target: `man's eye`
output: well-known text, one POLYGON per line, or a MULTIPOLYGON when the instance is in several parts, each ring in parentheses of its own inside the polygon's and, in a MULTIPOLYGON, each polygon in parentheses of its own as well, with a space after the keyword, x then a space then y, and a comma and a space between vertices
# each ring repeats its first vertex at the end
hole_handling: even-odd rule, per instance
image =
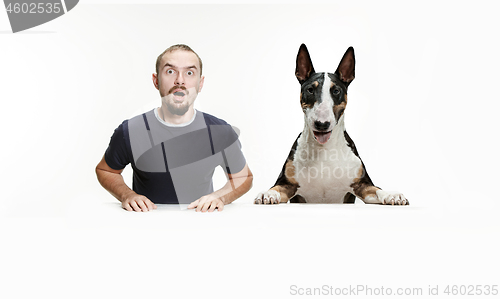
POLYGON ((187 75, 191 76, 192 75, 195 73, 192 71, 187 71, 187 75))
POLYGON ((170 69, 168 71, 167 69, 167 74, 174 74, 174 70, 170 69))

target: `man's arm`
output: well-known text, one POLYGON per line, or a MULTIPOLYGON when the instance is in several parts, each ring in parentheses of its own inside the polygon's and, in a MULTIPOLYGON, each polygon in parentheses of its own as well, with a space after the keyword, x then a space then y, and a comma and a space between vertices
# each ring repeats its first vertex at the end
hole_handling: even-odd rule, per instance
POLYGON ((137 194, 126 185, 121 174, 124 169, 118 170, 112 169, 106 162, 104 156, 96 167, 96 173, 98 180, 103 187, 122 203, 123 208, 129 211, 149 211, 157 208, 155 204, 148 199, 147 197, 137 194))
POLYGON ((244 167, 240 172, 233 174, 228 174, 228 181, 222 188, 191 203, 188 207, 188 209, 192 209, 196 208, 196 211, 209 212, 213 212, 216 208, 220 211, 222 211, 224 206, 232 202, 250 190, 252 186, 253 176, 247 164, 244 167))

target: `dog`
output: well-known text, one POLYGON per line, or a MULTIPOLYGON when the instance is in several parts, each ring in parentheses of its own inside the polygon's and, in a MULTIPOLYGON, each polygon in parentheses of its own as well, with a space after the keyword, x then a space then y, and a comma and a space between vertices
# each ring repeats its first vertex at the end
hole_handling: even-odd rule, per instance
POLYGON ((354 203, 357 196, 366 204, 374 204, 409 205, 409 201, 400 192, 389 192, 375 186, 367 173, 364 165, 352 140, 346 132, 344 122, 344 113, 347 102, 347 90, 349 85, 355 77, 355 57, 353 48, 349 47, 343 56, 335 73, 315 73, 306 45, 302 44, 297 55, 295 74, 301 86, 300 102, 304 115, 304 128, 295 141, 275 184, 270 190, 258 194, 253 203, 258 204, 301 203, 354 203))

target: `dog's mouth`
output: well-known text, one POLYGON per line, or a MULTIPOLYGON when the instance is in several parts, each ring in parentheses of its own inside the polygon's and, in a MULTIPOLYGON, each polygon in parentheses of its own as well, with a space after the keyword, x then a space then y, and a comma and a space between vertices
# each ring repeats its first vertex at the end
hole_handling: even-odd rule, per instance
POLYGON ((318 143, 323 144, 324 144, 330 139, 332 131, 324 132, 317 131, 313 131, 314 137, 318 143))

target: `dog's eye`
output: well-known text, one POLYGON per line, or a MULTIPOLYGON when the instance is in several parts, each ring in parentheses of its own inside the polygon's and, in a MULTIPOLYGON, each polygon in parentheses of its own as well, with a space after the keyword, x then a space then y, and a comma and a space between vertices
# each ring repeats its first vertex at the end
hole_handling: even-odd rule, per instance
POLYGON ((307 90, 307 91, 309 94, 313 94, 314 90, 312 87, 309 87, 307 90))
POLYGON ((338 89, 334 89, 333 92, 334 95, 339 95, 340 94, 340 90, 338 89))

